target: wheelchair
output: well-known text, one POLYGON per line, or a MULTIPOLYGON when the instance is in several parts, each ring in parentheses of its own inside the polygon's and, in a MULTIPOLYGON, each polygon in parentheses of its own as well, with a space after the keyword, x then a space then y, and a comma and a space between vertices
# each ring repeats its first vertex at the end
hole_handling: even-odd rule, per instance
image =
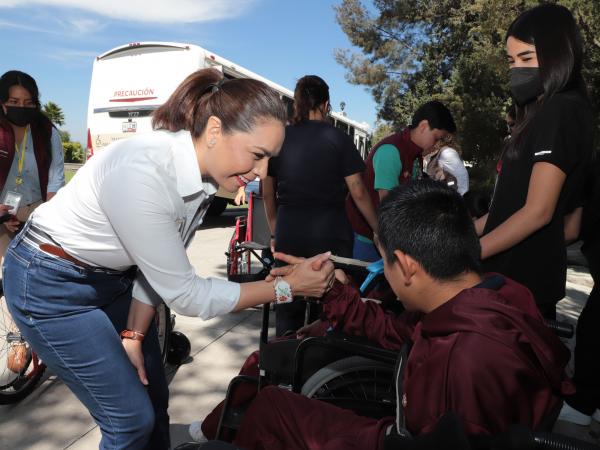
MULTIPOLYGON (((379 348, 360 338, 329 333, 322 337, 310 337, 301 341, 295 340, 268 341, 269 319, 269 305, 263 305, 259 348, 260 352, 259 374, 257 378, 240 375, 231 380, 219 422, 216 440, 230 439, 239 427, 245 410, 250 403, 233 405, 231 401, 237 389, 244 383, 252 383, 258 390, 268 384, 278 385, 282 388, 350 410, 360 415, 376 418, 396 416, 398 400, 402 395, 393 380, 402 379, 403 363, 407 359, 410 348, 407 343, 398 351, 379 348)), ((386 439, 385 450, 405 448, 495 448, 499 449, 524 448, 547 448, 600 449, 579 441, 541 431, 533 432, 521 429, 509 430, 506 435, 493 438, 484 437, 473 439, 464 436, 457 418, 444 418, 432 433, 425 436, 410 437, 399 434, 386 439), (457 445, 448 446, 449 439, 456 439, 457 445)), ((252 232, 256 209, 251 208, 247 217, 239 218, 229 247, 228 258, 228 276, 235 281, 252 281, 264 278, 270 269, 272 263, 257 252, 267 249, 268 242, 261 244, 253 241, 252 232), (252 257, 260 262, 262 266, 252 268, 252 257)), ((361 288, 363 294, 375 290, 382 279, 383 263, 379 262, 368 266, 338 257, 334 265, 363 277, 361 288)), ((192 443, 180 445, 179 450, 199 448, 237 448, 228 444, 219 444, 215 441, 207 444, 192 443)), ((572 327, 559 323, 548 323, 561 336, 569 337, 573 332, 572 327)), ((550 430, 559 411, 550 419, 545 429, 550 430)), ((404 423, 401 416, 398 423, 404 423)))

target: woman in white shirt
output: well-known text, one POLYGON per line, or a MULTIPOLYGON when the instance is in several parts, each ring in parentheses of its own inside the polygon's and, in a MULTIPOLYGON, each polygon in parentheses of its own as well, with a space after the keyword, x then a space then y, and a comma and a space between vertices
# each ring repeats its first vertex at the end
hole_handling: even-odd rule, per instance
POLYGON ((161 365, 155 326, 151 326, 156 304, 163 300, 176 312, 205 319, 265 302, 292 300, 292 294, 320 297, 333 283, 333 268, 326 253, 300 263, 284 277, 240 285, 223 280, 197 277, 187 257, 184 245, 191 239, 219 185, 232 192, 255 178, 266 176, 268 158, 277 155, 283 142, 286 111, 277 94, 262 82, 248 79, 224 80, 220 72, 208 68, 190 75, 153 115, 154 132, 116 142, 83 166, 70 183, 49 202, 39 207, 7 252, 3 275, 7 303, 23 335, 46 364, 69 386, 91 413, 102 431, 101 448, 122 449, 169 448, 168 389, 161 365))
POLYGON ((443 181, 463 195, 469 190, 469 178, 468 173, 458 151, 459 147, 453 134, 449 134, 440 140, 424 154, 428 159, 426 170, 429 177, 439 181, 443 181))

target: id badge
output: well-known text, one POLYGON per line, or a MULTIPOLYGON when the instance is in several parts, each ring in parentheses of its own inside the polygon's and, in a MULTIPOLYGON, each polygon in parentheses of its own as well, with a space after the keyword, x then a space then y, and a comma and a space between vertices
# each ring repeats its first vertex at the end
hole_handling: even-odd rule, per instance
POLYGON ((8 213, 15 216, 20 205, 22 198, 22 194, 12 191, 7 191, 1 203, 11 207, 8 211, 8 213))

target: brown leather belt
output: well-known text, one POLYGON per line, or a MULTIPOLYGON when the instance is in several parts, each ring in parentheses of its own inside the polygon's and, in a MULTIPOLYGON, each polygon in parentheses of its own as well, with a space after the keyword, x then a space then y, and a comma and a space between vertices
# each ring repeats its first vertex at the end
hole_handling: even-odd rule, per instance
POLYGON ((95 268, 79 260, 68 254, 60 247, 47 243, 42 243, 38 244, 39 248, 44 252, 65 260, 83 268, 90 269, 95 268))

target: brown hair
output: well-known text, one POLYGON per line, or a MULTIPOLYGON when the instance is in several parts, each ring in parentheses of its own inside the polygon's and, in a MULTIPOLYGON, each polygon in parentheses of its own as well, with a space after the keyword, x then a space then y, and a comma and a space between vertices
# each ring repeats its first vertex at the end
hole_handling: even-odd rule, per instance
POLYGON ((434 154, 438 152, 445 147, 449 147, 457 151, 460 156, 462 152, 458 144, 457 139, 454 133, 449 133, 440 139, 433 145, 431 153, 434 154))
POLYGON ((292 121, 293 125, 309 120, 309 112, 315 109, 320 105, 330 100, 329 92, 329 88, 326 82, 321 78, 315 75, 306 75, 298 80, 294 93, 294 115, 292 121))
POLYGON ((250 132, 260 118, 271 118, 279 121, 285 125, 287 118, 286 109, 278 94, 263 82, 251 79, 225 79, 220 71, 213 69, 202 69, 191 74, 180 84, 165 103, 154 112, 152 122, 154 129, 163 129, 175 132, 182 130, 187 130, 196 138, 200 137, 204 131, 209 117, 214 116, 221 120, 224 133, 241 132, 250 132))

